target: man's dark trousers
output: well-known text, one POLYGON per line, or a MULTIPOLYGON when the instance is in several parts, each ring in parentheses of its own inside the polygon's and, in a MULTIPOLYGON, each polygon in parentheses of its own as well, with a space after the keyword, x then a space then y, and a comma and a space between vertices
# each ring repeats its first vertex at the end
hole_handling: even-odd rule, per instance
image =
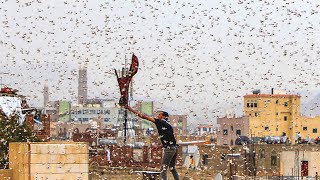
POLYGON ((168 167, 169 167, 172 174, 175 180, 179 180, 179 176, 176 170, 175 166, 177 155, 177 148, 174 146, 170 147, 165 147, 163 152, 164 152, 163 158, 161 164, 161 176, 163 180, 167 180, 167 171, 168 167))

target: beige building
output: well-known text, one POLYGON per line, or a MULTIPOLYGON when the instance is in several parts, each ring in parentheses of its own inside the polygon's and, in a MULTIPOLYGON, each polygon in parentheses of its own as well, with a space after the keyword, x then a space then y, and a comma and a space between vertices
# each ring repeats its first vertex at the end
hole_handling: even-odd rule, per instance
POLYGON ((272 91, 271 94, 260 94, 260 92, 256 92, 244 96, 244 112, 246 116, 249 116, 249 130, 251 134, 256 137, 275 136, 287 136, 290 140, 294 144, 298 133, 300 133, 302 139, 313 139, 317 138, 320 134, 320 117, 309 117, 301 116, 300 107, 300 95, 296 94, 288 94, 284 91, 272 91))
POLYGON ((249 179, 256 175, 256 179, 268 179, 276 178, 280 176, 284 176, 284 178, 288 176, 294 176, 298 179, 297 177, 315 177, 320 170, 319 161, 320 163, 320 145, 299 145, 277 144, 253 144, 255 145, 241 146, 223 146, 205 145, 199 146, 199 149, 201 161, 200 167, 203 169, 200 173, 206 174, 210 173, 214 178, 214 174, 221 173, 224 179, 226 179, 233 175, 239 177, 238 179, 249 179))
POLYGON ((312 148, 308 148, 307 150, 295 149, 288 151, 284 151, 280 153, 280 174, 284 175, 285 176, 315 176, 320 172, 320 168, 319 164, 320 160, 320 155, 319 148, 317 147, 312 146, 312 148))
POLYGON ((41 142, 35 142, 31 143, 25 142, 23 143, 10 143, 9 148, 9 161, 10 169, 12 172, 12 176, 10 179, 20 180, 53 179, 76 179, 89 180, 89 152, 87 143, 76 143, 56 142, 58 143, 48 142, 45 143, 41 142))

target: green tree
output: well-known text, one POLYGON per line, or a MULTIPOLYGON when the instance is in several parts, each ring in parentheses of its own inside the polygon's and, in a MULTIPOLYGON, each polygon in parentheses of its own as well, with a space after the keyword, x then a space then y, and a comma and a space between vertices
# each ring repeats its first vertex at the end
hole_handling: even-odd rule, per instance
POLYGON ((25 123, 19 124, 18 119, 18 117, 16 116, 7 117, 6 115, 2 114, 0 114, 0 169, 3 169, 8 168, 8 161, 9 143, 12 142, 36 142, 41 140, 34 135, 33 134, 31 128, 25 123))

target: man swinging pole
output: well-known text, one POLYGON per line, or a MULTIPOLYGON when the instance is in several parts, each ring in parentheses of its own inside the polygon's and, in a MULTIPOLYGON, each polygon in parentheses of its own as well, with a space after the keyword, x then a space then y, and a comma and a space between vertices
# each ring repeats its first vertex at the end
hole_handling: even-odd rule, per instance
MULTIPOLYGON (((118 75, 116 71, 116 73, 120 89, 121 97, 118 104, 126 108, 130 111, 134 113, 141 118, 145 119, 152 122, 156 125, 161 142, 163 146, 163 156, 161 164, 161 175, 163 180, 167 180, 167 172, 168 166, 175 180, 179 180, 179 176, 175 167, 176 160, 177 156, 177 147, 173 129, 171 125, 167 122, 169 115, 167 112, 161 111, 157 117, 155 118, 147 116, 142 113, 135 110, 128 106, 128 91, 130 82, 133 76, 137 73, 138 69, 138 59, 134 54, 132 57, 132 63, 129 71, 128 76, 120 77, 118 75)), ((125 115, 126 117, 126 112, 125 115)))
POLYGON ((133 109, 129 106, 126 106, 128 110, 134 113, 141 118, 145 119, 156 124, 154 125, 156 125, 161 142, 163 146, 163 157, 161 163, 161 176, 163 180, 167 180, 167 172, 168 166, 175 180, 179 180, 179 176, 175 167, 176 160, 177 156, 177 147, 173 129, 171 125, 167 122, 168 120, 169 115, 166 111, 162 111, 158 114, 157 118, 150 117, 145 115, 144 114, 133 109))

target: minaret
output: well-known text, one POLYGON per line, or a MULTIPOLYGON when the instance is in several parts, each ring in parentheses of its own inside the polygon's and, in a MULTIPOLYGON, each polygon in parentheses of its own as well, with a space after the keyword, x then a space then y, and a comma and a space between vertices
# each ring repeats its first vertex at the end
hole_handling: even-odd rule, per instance
POLYGON ((85 66, 83 65, 81 65, 79 70, 78 87, 78 104, 83 104, 84 100, 87 99, 87 70, 85 66))
POLYGON ((44 100, 44 108, 45 110, 47 106, 49 101, 49 91, 48 84, 48 80, 46 80, 44 86, 43 94, 44 100))

